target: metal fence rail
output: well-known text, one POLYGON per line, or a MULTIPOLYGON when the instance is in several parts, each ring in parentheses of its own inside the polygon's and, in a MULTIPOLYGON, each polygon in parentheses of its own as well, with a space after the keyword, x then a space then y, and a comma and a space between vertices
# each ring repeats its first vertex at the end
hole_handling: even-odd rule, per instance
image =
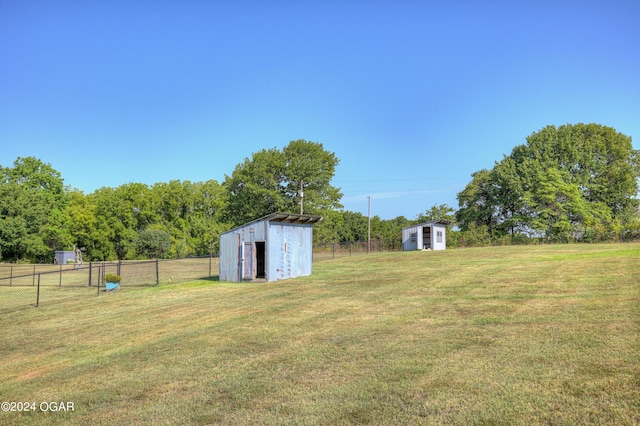
POLYGON ((354 256, 366 254, 370 252, 397 251, 402 248, 398 248, 396 244, 389 243, 383 240, 370 240, 372 241, 339 242, 317 245, 313 247, 313 260, 314 262, 354 256))
POLYGON ((37 275, 24 275, 20 276, 0 278, 0 314, 14 309, 18 309, 26 307, 37 307, 38 293, 39 286, 37 282, 38 278, 37 275))
MULTIPOLYGON (((67 264, 56 265, 46 264, 42 265, 24 264, 0 264, 0 314, 6 312, 29 307, 36 307, 70 298, 97 296, 105 292, 104 276, 109 273, 121 276, 120 288, 160 285, 214 277, 219 274, 219 258, 211 256, 176 259, 162 259, 134 261, 89 262, 81 265, 67 264)), ((373 240, 369 242, 365 241, 332 243, 313 246, 313 262, 366 254, 370 252, 393 251, 399 249, 381 240, 373 240)))
POLYGON ((0 313, 31 307, 36 307, 74 297, 98 296, 105 291, 104 276, 109 273, 121 275, 120 288, 147 286, 207 278, 217 276, 219 268, 218 258, 208 256, 202 257, 160 260, 101 262, 92 262, 81 265, 0 265, 0 313))

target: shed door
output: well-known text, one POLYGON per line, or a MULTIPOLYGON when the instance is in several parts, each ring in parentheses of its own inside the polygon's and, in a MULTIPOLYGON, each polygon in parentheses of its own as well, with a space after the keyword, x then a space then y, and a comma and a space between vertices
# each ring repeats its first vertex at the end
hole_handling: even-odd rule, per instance
POLYGON ((256 251, 256 278, 266 278, 265 252, 265 242, 264 241, 255 243, 256 251))
POLYGON ((253 261, 254 257, 253 250, 253 243, 248 242, 250 243, 244 242, 243 265, 243 279, 254 279, 253 268, 253 261))
POLYGON ((432 248, 431 239, 431 227, 427 226, 423 227, 423 249, 430 249, 432 248))

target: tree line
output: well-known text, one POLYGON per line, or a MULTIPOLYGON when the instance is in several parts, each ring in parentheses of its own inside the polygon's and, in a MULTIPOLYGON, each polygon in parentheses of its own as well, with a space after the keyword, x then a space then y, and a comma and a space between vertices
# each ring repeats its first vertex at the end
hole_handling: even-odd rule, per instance
POLYGON ((526 138, 526 144, 518 145, 490 170, 484 169, 473 173, 471 182, 458 195, 459 207, 456 217, 461 230, 472 234, 476 243, 496 241, 527 241, 533 239, 553 242, 626 240, 640 237, 638 182, 640 175, 640 152, 633 149, 631 138, 608 127, 596 124, 575 124, 577 125, 548 126, 526 138))
MULTIPOLYGON (((84 248, 84 260, 164 258, 217 254, 220 233, 275 211, 321 215, 325 219, 314 227, 315 244, 368 240, 368 217, 344 209, 340 202, 342 194, 331 182, 340 159, 316 142, 295 140, 282 149, 263 149, 242 161, 224 181, 193 182, 176 180, 154 184, 130 183, 114 188, 103 187, 89 194, 65 186, 62 176, 51 165, 33 157, 18 158, 11 167, 0 167, 0 260, 51 263, 55 250, 69 250, 73 245, 84 248)), ((386 221, 376 216, 371 218, 371 239, 382 240, 388 249, 401 249, 401 228, 430 220, 448 219, 451 223, 447 238, 448 247, 514 243, 583 241, 587 242, 640 238, 638 179, 640 175, 640 153, 631 146, 631 138, 602 125, 579 125, 549 126, 529 136, 526 144, 517 146, 491 169, 473 172, 471 181, 458 195, 458 211, 445 204, 433 206, 411 220, 401 216, 386 221)))

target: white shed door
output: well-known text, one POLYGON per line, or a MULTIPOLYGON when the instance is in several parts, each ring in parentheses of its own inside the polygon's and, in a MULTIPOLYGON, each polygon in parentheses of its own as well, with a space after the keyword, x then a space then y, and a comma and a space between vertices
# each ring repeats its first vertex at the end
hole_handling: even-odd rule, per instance
POLYGON ((243 279, 254 279, 253 268, 253 243, 248 243, 244 242, 243 265, 243 279))

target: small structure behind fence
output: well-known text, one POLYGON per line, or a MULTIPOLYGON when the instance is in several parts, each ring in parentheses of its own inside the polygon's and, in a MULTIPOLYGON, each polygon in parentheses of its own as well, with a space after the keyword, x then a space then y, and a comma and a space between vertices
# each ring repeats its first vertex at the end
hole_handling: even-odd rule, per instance
POLYGON ((164 283, 180 282, 212 277, 218 273, 218 259, 211 256, 203 257, 163 260, 100 262, 91 262, 81 265, 34 265, 0 264, 0 313, 31 306, 35 307, 64 298, 93 295, 99 295, 105 290, 104 277, 108 272, 122 276, 121 288, 145 286, 153 286, 164 283))

